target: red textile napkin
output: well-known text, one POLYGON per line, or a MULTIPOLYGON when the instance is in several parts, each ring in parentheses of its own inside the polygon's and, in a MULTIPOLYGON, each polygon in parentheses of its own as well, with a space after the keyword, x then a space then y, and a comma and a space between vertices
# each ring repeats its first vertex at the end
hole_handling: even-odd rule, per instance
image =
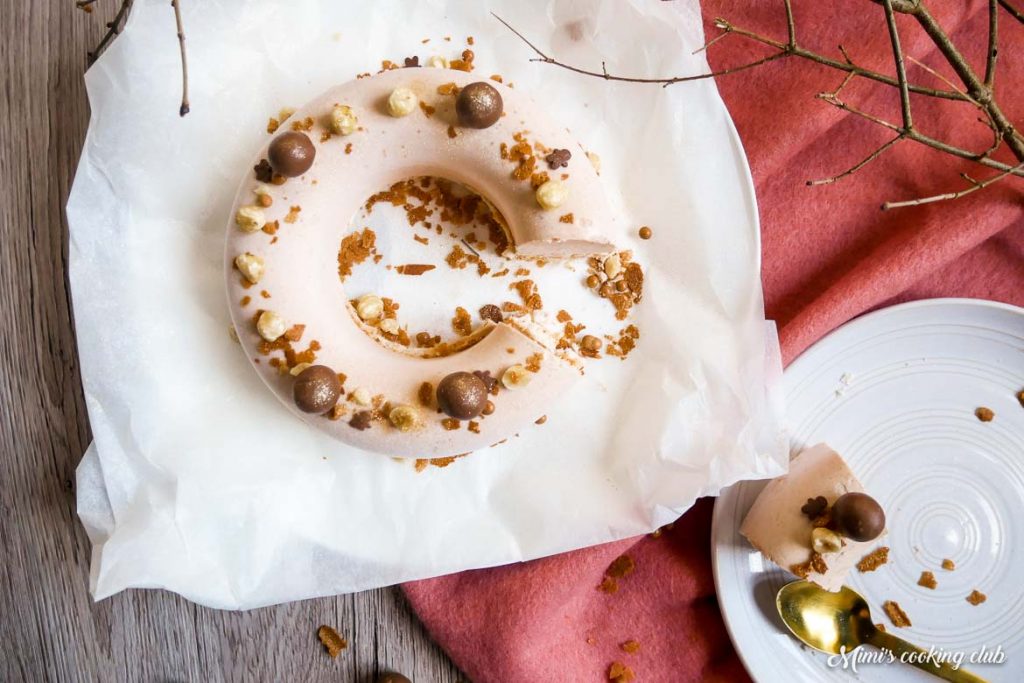
MULTIPOLYGON (((868 310, 904 300, 941 296, 979 297, 1024 305, 1024 218, 1020 180, 1008 180, 958 200, 883 212, 879 204, 961 189, 960 170, 985 178, 993 173, 905 140, 853 175, 831 185, 807 187, 806 180, 838 174, 893 136, 887 131, 814 99, 817 92, 834 90, 843 78, 830 68, 789 57, 717 81, 742 138, 757 186, 763 234, 763 272, 767 317, 777 320, 786 363, 834 327, 868 310)), ((469 572, 405 585, 406 595, 431 633, 473 681, 602 681, 615 661, 630 667, 639 681, 747 680, 720 619, 710 568, 709 539, 711 500, 703 500, 659 537, 633 539, 512 566, 469 572), (610 563, 627 552, 636 569, 616 581, 615 593, 597 590, 610 563), (620 645, 632 639, 640 645, 636 653, 625 652, 620 645)), ((868 1, 814 2, 796 0, 797 39, 808 49, 836 56, 841 42, 857 64, 893 74, 892 54, 882 8, 868 1)), ((992 137, 970 106, 914 96, 912 102, 915 124, 925 133, 972 149, 985 150, 992 137)), ((1024 28, 1004 12, 1000 16, 1001 51, 996 80, 997 97, 1009 119, 1024 122, 1024 64, 1008 46, 1024 43, 1024 28)), ((977 0, 964 3, 933 2, 935 15, 974 65, 983 65, 987 32, 987 3, 977 0)), ((786 28, 781 2, 704 1, 703 6, 707 35, 717 34, 710 20, 721 15, 737 25, 784 40, 786 28)), ((841 95, 856 106, 897 122, 900 103, 894 89, 857 79, 841 95)), ((770 50, 731 35, 709 49, 711 66, 718 70, 765 56, 770 50)), ((898 17, 904 52, 952 77, 934 46, 909 17, 898 17)), ((912 82, 939 88, 949 87, 911 62, 907 70, 912 82)))

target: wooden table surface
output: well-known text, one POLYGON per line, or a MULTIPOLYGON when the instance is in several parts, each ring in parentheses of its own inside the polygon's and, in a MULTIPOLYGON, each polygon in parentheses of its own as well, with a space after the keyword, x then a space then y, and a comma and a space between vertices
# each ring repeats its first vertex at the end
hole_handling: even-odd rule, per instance
POLYGON ((370 682, 381 670, 398 669, 418 683, 466 680, 413 617, 400 592, 394 588, 237 613, 205 609, 165 591, 129 591, 95 604, 88 593, 89 542, 75 512, 75 469, 91 438, 82 394, 67 279, 67 231, 64 208, 90 115, 83 80, 87 52, 95 46, 120 2, 99 0, 92 15, 75 9, 74 0, 5 0, 0 3, 0 68, 4 85, 0 93, 0 315, 5 327, 0 334, 0 566, 0 681, 341 681, 370 682), (319 624, 330 624, 349 639, 350 647, 334 661, 326 655, 314 634, 319 624))

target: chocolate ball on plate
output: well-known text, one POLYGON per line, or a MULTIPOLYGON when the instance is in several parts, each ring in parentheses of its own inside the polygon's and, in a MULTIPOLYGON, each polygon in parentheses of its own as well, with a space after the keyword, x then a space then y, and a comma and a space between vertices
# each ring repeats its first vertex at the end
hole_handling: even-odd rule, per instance
POLYGON ((841 534, 855 541, 863 542, 873 540, 881 534, 885 527, 885 513, 877 501, 867 494, 856 492, 850 492, 839 497, 833 505, 831 513, 837 529, 841 534))
POLYGON ((296 377, 293 387, 293 397, 298 408, 304 412, 309 413, 321 414, 333 408, 342 393, 342 385, 336 373, 329 367, 322 365, 314 365, 305 369, 296 377))
POLYGON ((289 131, 279 135, 269 144, 268 155, 270 164, 277 173, 287 177, 297 177, 309 170, 313 164, 316 152, 314 145, 308 136, 301 132, 289 131))
POLYGON ((496 123, 501 116, 503 109, 503 100, 497 89, 488 83, 480 81, 469 84, 461 89, 456 100, 456 111, 459 121, 462 126, 480 129, 487 128, 496 123))
POLYGON ((378 678, 376 683, 412 683, 411 679, 401 674, 395 673, 387 673, 382 675, 378 678))
POLYGON ((484 409, 488 399, 488 393, 487 386, 481 378, 469 372, 454 372, 443 378, 437 387, 436 394, 438 406, 445 414, 457 419, 471 419, 479 416, 484 409))

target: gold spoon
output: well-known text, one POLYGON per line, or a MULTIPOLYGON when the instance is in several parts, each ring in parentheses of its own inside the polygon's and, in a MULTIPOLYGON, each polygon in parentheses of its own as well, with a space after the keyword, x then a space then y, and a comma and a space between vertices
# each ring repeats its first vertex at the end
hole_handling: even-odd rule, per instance
POLYGON ((863 644, 890 651, 896 658, 943 679, 959 683, 987 683, 984 679, 963 669, 956 669, 946 661, 939 663, 919 657, 928 652, 874 626, 866 600, 854 590, 844 586, 837 592, 830 592, 808 581, 798 580, 783 586, 777 594, 776 605, 781 618, 794 636, 814 649, 830 654, 849 653, 863 644), (919 655, 910 659, 903 656, 913 654, 919 655))

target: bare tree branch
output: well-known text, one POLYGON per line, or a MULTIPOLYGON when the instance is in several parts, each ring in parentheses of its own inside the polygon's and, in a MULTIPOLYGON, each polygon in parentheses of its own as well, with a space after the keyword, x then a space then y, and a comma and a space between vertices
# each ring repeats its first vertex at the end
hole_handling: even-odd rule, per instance
POLYGON ((806 184, 812 186, 830 184, 835 182, 854 173, 878 157, 888 149, 904 138, 906 136, 901 133, 883 144, 869 155, 848 169, 837 175, 826 178, 815 180, 808 180, 806 184))
POLYGON ((1024 169, 1024 162, 983 181, 978 181, 965 174, 960 175, 972 185, 962 190, 935 195, 911 200, 888 202, 883 203, 881 207, 884 210, 913 206, 945 201, 955 200, 996 183, 1009 175, 1014 174, 1024 169))
POLYGON ((183 117, 190 112, 190 106, 188 94, 188 67, 186 50, 185 45, 185 36, 179 2, 181 0, 172 0, 172 4, 174 11, 177 30, 177 35, 179 43, 182 72, 182 96, 179 111, 179 115, 183 117))
POLYGON ((1007 0, 999 0, 999 4, 1009 13, 1016 19, 1024 24, 1024 12, 1019 10, 1007 0))
POLYGON ((787 21, 787 32, 788 40, 787 45, 791 50, 797 48, 795 26, 791 0, 784 0, 784 4, 787 21))
MULTIPOLYGON (((789 44, 734 26, 726 20, 721 18, 715 19, 715 25, 726 34, 733 34, 775 48, 778 52, 760 60, 729 69, 690 76, 653 78, 641 78, 612 75, 603 70, 600 72, 581 68, 561 62, 545 53, 497 14, 491 13, 494 17, 531 48, 537 57, 531 60, 557 66, 579 74, 597 77, 612 81, 659 84, 666 86, 678 83, 705 79, 737 72, 783 57, 793 56, 812 61, 865 78, 892 86, 898 86, 897 80, 884 74, 860 67, 853 63, 837 60, 808 50, 799 46, 790 49, 789 44)), ((964 100, 965 96, 954 91, 940 90, 911 84, 907 86, 911 92, 951 100, 964 100)), ((705 47, 713 41, 718 41, 717 37, 708 42, 705 47)))
MULTIPOLYGON (((87 53, 88 64, 91 66, 98 58, 111 42, 122 30, 125 19, 133 4, 133 0, 123 0, 119 9, 114 18, 106 24, 107 30, 100 42, 95 49, 87 53)), ((77 5, 84 9, 90 7, 92 3, 81 3, 77 5)))
POLYGON ((883 0, 887 25, 891 41, 899 86, 900 99, 904 131, 910 132, 913 128, 907 81, 904 60, 898 32, 895 21, 895 17, 892 0, 883 0))
POLYGON ((998 26, 998 7, 997 0, 989 0, 989 34, 984 85, 991 91, 994 84, 995 70, 998 52, 997 42, 998 26))

